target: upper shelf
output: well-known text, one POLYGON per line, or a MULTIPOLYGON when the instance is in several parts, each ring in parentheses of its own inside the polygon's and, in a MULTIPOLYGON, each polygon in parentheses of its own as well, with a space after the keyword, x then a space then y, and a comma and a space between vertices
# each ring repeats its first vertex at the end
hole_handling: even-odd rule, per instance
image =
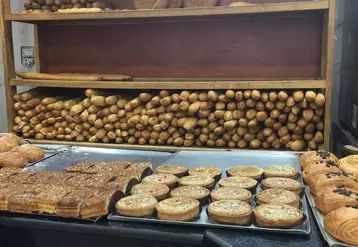
POLYGON ((191 8, 169 9, 140 10, 107 11, 92 13, 57 13, 25 14, 5 14, 5 20, 10 21, 16 21, 32 23, 40 21, 59 21, 82 20, 118 19, 145 18, 172 17, 201 16, 224 15, 249 14, 262 13, 284 12, 324 10, 329 8, 329 4, 327 0, 315 1, 297 2, 285 3, 261 4, 256 4, 249 6, 226 6, 206 8, 191 8))

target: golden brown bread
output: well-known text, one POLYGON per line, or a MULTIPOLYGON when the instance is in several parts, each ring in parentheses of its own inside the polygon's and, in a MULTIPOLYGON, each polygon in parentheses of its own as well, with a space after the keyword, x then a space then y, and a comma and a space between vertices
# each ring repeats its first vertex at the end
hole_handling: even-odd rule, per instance
POLYGON ((316 208, 320 210, 323 214, 327 214, 334 210, 347 205, 356 205, 358 201, 358 192, 355 192, 351 190, 344 188, 330 189, 332 188, 326 188, 326 189, 321 192, 323 193, 321 193, 315 197, 315 204, 316 208))
POLYGON ((300 157, 300 163, 303 170, 309 165, 316 162, 317 161, 326 160, 330 160, 336 162, 338 161, 338 158, 332 153, 326 151, 322 151, 321 150, 317 151, 312 151, 306 152, 302 155, 300 157))
POLYGON ((340 172, 342 171, 338 168, 338 164, 334 162, 329 160, 324 160, 326 161, 318 161, 314 163, 314 165, 307 166, 303 172, 302 171, 302 176, 303 180, 307 183, 310 183, 310 179, 312 179, 315 175, 320 174, 324 174, 330 172, 340 172))
POLYGON ((13 148, 17 146, 19 146, 20 140, 21 139, 17 136, 13 134, 9 133, 0 133, 0 153, 4 152, 8 152, 9 151, 13 148))
POLYGON ((349 156, 348 156, 339 160, 338 163, 339 168, 346 174, 352 175, 358 172, 358 155, 351 155, 349 156))
POLYGON ((0 167, 10 167, 21 168, 25 167, 28 163, 28 159, 22 154, 18 152, 8 152, 4 153, 0 153, 0 167))
POLYGON ((41 148, 34 145, 29 144, 25 144, 25 145, 18 146, 13 148, 10 152, 18 152, 22 154, 27 158, 29 163, 35 162, 40 160, 44 158, 45 154, 44 150, 41 149, 41 148))
POLYGON ((250 205, 242 201, 238 200, 219 200, 221 201, 216 201, 209 204, 208 209, 208 214, 209 218, 215 222, 220 223, 224 223, 242 225, 246 225, 251 223, 252 210, 250 205))

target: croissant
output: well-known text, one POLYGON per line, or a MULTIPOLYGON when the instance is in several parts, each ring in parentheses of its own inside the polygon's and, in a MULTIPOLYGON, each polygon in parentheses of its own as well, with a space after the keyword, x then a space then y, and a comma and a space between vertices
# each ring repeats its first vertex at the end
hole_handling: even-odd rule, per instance
POLYGON ((351 155, 339 160, 338 163, 339 168, 345 173, 348 174, 354 174, 358 172, 358 155, 351 155))
POLYGON ((339 188, 335 189, 327 188, 326 189, 322 191, 322 193, 316 196, 315 200, 315 204, 316 208, 320 210, 323 214, 327 214, 334 210, 347 205, 356 205, 358 202, 358 192, 355 192, 346 188, 339 188))
POLYGON ((25 144, 25 145, 18 146, 10 150, 12 151, 9 152, 18 152, 22 154, 27 158, 30 163, 38 161, 44 158, 45 152, 40 148, 34 145, 29 144, 25 144))
POLYGON ((300 163, 303 170, 309 165, 317 161, 326 160, 330 160, 336 162, 338 161, 338 158, 333 154, 329 152, 325 151, 309 151, 300 156, 300 163))
POLYGON ((312 163, 313 165, 308 165, 302 173, 302 176, 303 180, 307 183, 309 183, 310 179, 313 177, 318 174, 324 174, 330 172, 341 172, 341 171, 338 167, 337 163, 334 162, 330 160, 327 160, 323 161, 319 161, 312 163))
POLYGON ((8 152, 4 153, 0 153, 0 167, 12 167, 21 168, 25 167, 28 163, 28 159, 22 154, 18 152, 8 152))
POLYGON ((324 221, 324 226, 327 231, 334 237, 339 240, 347 244, 354 245, 354 246, 358 245, 358 227, 357 229, 358 221, 358 206, 350 206, 342 207, 331 212, 325 216, 324 221))
POLYGON ((20 140, 21 139, 17 136, 13 134, 9 133, 0 133, 0 153, 3 152, 7 152, 11 150, 13 148, 17 146, 19 146, 20 140))

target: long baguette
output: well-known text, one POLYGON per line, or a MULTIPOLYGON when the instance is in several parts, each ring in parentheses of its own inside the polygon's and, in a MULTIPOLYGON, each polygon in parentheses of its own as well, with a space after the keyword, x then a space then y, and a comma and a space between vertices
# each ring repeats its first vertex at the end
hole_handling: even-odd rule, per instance
POLYGON ((106 81, 131 81, 133 78, 131 76, 123 74, 87 74, 68 73, 60 73, 56 75, 61 75, 68 76, 75 75, 82 76, 80 75, 93 76, 97 76, 101 77, 101 80, 106 81))
POLYGON ((103 79, 100 75, 86 74, 49 74, 45 73, 29 72, 16 72, 17 76, 25 79, 29 79, 50 80, 58 80, 79 81, 99 81, 103 79))

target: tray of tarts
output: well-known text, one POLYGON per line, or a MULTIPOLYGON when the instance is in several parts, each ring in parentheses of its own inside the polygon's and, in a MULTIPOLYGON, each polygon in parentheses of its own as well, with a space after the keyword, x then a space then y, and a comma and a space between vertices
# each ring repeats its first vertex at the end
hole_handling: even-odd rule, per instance
POLYGON ((301 178, 299 161, 297 155, 280 152, 262 152, 259 157, 256 152, 196 152, 184 151, 178 153, 164 165, 157 166, 153 165, 154 174, 146 177, 131 189, 130 195, 119 200, 115 205, 115 211, 108 216, 108 220, 119 221, 182 225, 275 232, 306 235, 311 232, 307 209, 308 204, 303 194, 303 183, 301 178))

